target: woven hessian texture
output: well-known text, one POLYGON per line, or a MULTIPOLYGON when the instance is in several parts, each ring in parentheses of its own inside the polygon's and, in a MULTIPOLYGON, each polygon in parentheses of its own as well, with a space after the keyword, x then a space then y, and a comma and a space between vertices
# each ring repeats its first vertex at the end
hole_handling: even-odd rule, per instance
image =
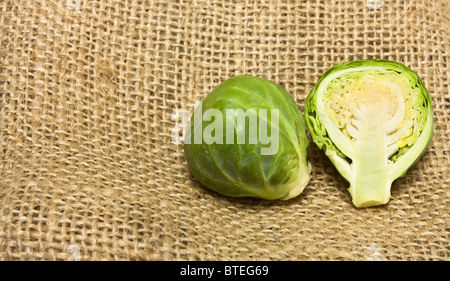
POLYGON ((449 260, 449 245, 450 81, 449 2, 445 0, 391 1, 366 1, 268 1, 48 0, 34 1, 2 0, 0 7, 0 260, 372 260, 449 260), (207 189, 194 180, 187 166, 182 145, 173 143, 170 132, 179 122, 171 119, 175 109, 185 109, 192 112, 195 101, 201 100, 222 81, 238 74, 249 74, 272 80, 286 88, 303 112, 305 97, 326 69, 339 62, 367 58, 380 58, 401 62, 417 72, 431 94, 435 121, 435 133, 431 144, 419 162, 410 169, 405 177, 393 182, 391 202, 381 207, 358 209, 352 205, 346 183, 323 153, 313 143, 309 147, 308 160, 312 165, 311 180, 301 195, 289 201, 267 201, 247 198, 235 199, 224 197, 207 189))

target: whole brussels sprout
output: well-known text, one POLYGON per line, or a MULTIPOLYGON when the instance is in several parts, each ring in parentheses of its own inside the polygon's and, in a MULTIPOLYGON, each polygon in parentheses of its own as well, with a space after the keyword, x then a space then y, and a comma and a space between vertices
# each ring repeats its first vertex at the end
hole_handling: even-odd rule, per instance
POLYGON ((184 142, 185 156, 190 169, 195 178, 206 187, 224 195, 234 197, 252 197, 287 200, 300 194, 309 180, 310 169, 306 159, 309 142, 305 134, 306 126, 302 115, 291 96, 280 86, 270 81, 256 77, 243 75, 230 78, 221 84, 209 94, 195 110, 191 118, 189 126, 184 142))
POLYGON ((369 59, 338 64, 331 68, 323 75, 307 97, 305 108, 306 121, 313 140, 326 154, 340 173, 350 184, 349 190, 355 207, 366 207, 384 204, 389 201, 392 182, 405 174, 408 169, 417 161, 430 143, 433 133, 433 114, 430 96, 418 75, 407 67, 399 63, 391 61, 369 59))

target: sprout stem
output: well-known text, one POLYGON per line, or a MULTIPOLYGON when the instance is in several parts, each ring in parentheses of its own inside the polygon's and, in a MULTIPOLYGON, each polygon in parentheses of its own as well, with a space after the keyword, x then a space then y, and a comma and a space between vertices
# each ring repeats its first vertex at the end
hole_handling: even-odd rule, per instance
POLYGON ((361 133, 356 149, 357 151, 354 163, 355 175, 350 186, 349 191, 352 196, 355 206, 360 207, 365 207, 383 204, 388 202, 390 195, 390 183, 388 183, 387 170, 387 160, 385 154, 385 150, 384 141, 385 135, 384 131, 385 123, 375 115, 379 114, 375 111, 370 111, 362 126, 361 133))

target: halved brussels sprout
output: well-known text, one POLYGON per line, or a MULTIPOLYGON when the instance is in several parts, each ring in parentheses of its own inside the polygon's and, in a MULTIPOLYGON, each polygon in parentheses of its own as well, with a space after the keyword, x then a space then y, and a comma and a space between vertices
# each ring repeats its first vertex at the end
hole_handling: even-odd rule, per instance
POLYGON ((342 63, 334 66, 325 73, 311 91, 306 100, 305 111, 306 122, 313 140, 326 154, 340 173, 350 184, 349 190, 355 207, 365 207, 386 204, 390 198, 391 185, 394 180, 405 175, 406 171, 417 161, 430 143, 433 132, 433 114, 430 96, 418 75, 406 66, 396 62, 381 60, 364 60, 342 63))
POLYGON ((292 97, 280 86, 270 81, 250 76, 236 76, 225 81, 210 93, 195 110, 190 122, 189 129, 184 140, 185 156, 191 171, 195 178, 205 186, 223 195, 235 197, 257 197, 267 199, 278 199, 287 200, 300 194, 308 182, 310 170, 306 158, 306 152, 309 142, 305 134, 306 126, 302 115, 292 97))

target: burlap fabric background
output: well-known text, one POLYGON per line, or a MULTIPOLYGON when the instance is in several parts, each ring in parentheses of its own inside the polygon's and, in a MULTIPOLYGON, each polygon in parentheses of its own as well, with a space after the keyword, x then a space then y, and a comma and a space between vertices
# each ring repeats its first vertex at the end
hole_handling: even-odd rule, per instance
POLYGON ((1 47, 0 67, 0 260, 141 260, 449 260, 449 203, 450 83, 449 0, 426 0, 416 1, 382 0, 377 10, 377 1, 267 1, 51 0, 32 1, 2 0, 0 4, 1 47), (302 195, 286 202, 226 198, 204 188, 193 179, 186 164, 182 145, 172 143, 171 130, 179 123, 171 118, 175 109, 186 109, 192 112, 194 102, 203 98, 222 81, 237 74, 250 74, 275 81, 290 91, 302 112, 306 95, 326 69, 339 62, 366 58, 379 58, 399 61, 414 69, 422 78, 432 97, 435 120, 435 133, 432 144, 417 164, 401 179, 393 184, 391 202, 384 206, 359 210, 352 206, 346 183, 315 144, 310 145, 308 159, 312 165, 312 178, 302 195))

